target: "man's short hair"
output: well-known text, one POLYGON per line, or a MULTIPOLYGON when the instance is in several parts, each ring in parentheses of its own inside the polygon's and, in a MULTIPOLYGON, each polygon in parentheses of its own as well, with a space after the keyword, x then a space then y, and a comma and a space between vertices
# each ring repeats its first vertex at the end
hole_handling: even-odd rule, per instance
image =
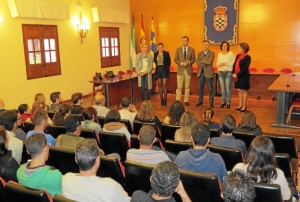
POLYGON ((76 115, 70 115, 66 118, 65 123, 65 129, 68 134, 68 132, 70 133, 74 132, 79 125, 81 125, 81 117, 76 115))
POLYGON ((35 134, 28 137, 28 139, 26 141, 26 149, 31 157, 32 158, 33 158, 41 154, 44 147, 48 145, 47 140, 44 134, 35 134))
POLYGON ((124 97, 121 101, 122 107, 125 108, 129 107, 130 103, 131 105, 131 101, 128 97, 124 97))
POLYGON ((187 36, 183 36, 182 39, 187 39, 187 41, 189 41, 189 37, 187 36))
POLYGON ((236 126, 236 122, 235 118, 231 115, 229 114, 225 114, 221 119, 221 123, 220 123, 222 131, 223 132, 226 134, 228 133, 232 133, 234 129, 236 126))
POLYGON ((11 131, 12 131, 17 120, 17 114, 16 110, 6 110, 0 113, 0 125, 3 125, 4 126, 6 130, 11 131))
POLYGON ((29 108, 28 104, 22 104, 20 105, 19 105, 18 109, 20 113, 20 114, 24 114, 28 109, 29 108))
POLYGON ((45 110, 41 109, 37 109, 33 114, 33 122, 35 125, 39 125, 41 124, 43 120, 48 121, 48 114, 45 110))
POLYGON ((58 99, 59 99, 60 93, 61 92, 54 92, 50 94, 50 101, 51 99, 52 103, 55 103, 57 98, 58 99))
POLYGON ((165 161, 160 163, 152 170, 152 174, 151 187, 154 192, 155 193, 160 196, 163 197, 171 196, 175 191, 180 181, 180 174, 178 168, 176 164, 170 161, 165 161))
POLYGON ((77 104, 80 99, 81 101, 82 97, 82 93, 74 93, 73 95, 72 93, 71 99, 73 103, 73 104, 77 104))
POLYGON ((193 142, 198 146, 204 146, 207 142, 210 136, 210 131, 206 124, 201 123, 197 123, 192 129, 191 136, 192 134, 193 142))
POLYGON ((75 153, 75 158, 79 167, 80 170, 82 171, 86 171, 91 169, 95 164, 97 158, 100 154, 100 150, 97 143, 95 139, 85 139, 77 145, 75 153))
POLYGON ((105 100, 105 98, 103 94, 99 93, 98 92, 95 96, 95 104, 97 105, 102 104, 105 100))
POLYGON ((142 126, 139 132, 139 136, 140 144, 150 146, 153 141, 156 135, 156 130, 152 127, 154 126, 149 125, 146 125, 142 126))
POLYGON ((254 201, 256 194, 255 196, 255 191, 252 179, 251 178, 247 173, 241 170, 234 170, 236 171, 232 171, 229 175, 224 178, 223 183, 222 189, 224 198, 224 202, 250 202, 254 201))

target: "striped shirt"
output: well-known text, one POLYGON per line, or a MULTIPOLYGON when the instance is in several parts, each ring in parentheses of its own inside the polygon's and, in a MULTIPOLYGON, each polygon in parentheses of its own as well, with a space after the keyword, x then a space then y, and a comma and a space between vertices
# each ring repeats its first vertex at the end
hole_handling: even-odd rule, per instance
POLYGON ((160 150, 161 151, 153 150, 135 149, 129 149, 127 152, 127 160, 135 161, 137 162, 149 164, 156 165, 159 163, 167 160, 170 161, 169 157, 167 155, 164 151, 160 150))

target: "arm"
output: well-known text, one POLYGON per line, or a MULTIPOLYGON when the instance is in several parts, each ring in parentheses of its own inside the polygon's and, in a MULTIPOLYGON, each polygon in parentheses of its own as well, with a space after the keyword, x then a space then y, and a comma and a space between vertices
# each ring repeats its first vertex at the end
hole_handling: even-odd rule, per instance
POLYGON ((139 62, 140 58, 140 54, 137 54, 136 57, 135 63, 135 67, 137 75, 141 74, 140 73, 139 62))
POLYGON ((170 67, 171 63, 171 60, 169 52, 166 51, 165 53, 166 57, 165 56, 166 61, 165 66, 170 67))
POLYGON ((228 53, 230 54, 229 58, 230 57, 228 62, 228 66, 232 67, 235 61, 235 58, 233 53, 232 52, 228 53))
POLYGON ((240 70, 237 74, 237 77, 241 77, 240 76, 247 73, 251 62, 251 57, 247 55, 248 56, 246 56, 243 58, 244 62, 243 66, 240 66, 240 70))
POLYGON ((178 195, 179 194, 182 200, 182 202, 192 202, 185 190, 181 180, 180 181, 175 191, 178 195))
POLYGON ((210 51, 212 53, 208 55, 210 56, 208 57, 206 57, 201 60, 200 63, 206 65, 212 65, 214 60, 215 54, 214 52, 210 51))
POLYGON ((220 67, 221 63, 221 61, 220 56, 221 58, 220 54, 220 52, 217 57, 217 59, 216 63, 217 67, 220 67))
POLYGON ((197 56, 196 64, 200 67, 204 67, 205 65, 201 63, 201 52, 199 52, 197 56))
POLYGON ((153 61, 157 67, 157 58, 158 52, 155 52, 154 55, 153 61))
POLYGON ((179 55, 178 48, 175 53, 174 62, 179 66, 181 66, 181 61, 179 61, 179 55))
POLYGON ((193 65, 191 64, 195 63, 196 60, 195 51, 193 48, 192 51, 191 60, 189 61, 189 65, 193 65))

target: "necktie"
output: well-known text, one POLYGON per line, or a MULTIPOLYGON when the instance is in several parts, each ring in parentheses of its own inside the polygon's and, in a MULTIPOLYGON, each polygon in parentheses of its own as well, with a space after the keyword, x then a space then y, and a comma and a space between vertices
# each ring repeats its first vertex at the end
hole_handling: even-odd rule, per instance
POLYGON ((186 59, 186 47, 184 47, 184 59, 186 59))

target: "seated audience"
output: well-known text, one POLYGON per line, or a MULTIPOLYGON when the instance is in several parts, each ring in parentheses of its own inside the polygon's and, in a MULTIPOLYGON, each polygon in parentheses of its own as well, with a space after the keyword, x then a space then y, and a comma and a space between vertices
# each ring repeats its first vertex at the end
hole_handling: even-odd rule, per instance
POLYGON ((4 111, 5 109, 5 103, 0 97, 0 112, 4 111))
POLYGON ((44 134, 34 134, 27 139, 26 144, 26 149, 28 153, 31 157, 31 161, 22 165, 17 172, 17 178, 20 184, 33 188, 44 189, 50 193, 53 196, 57 194, 62 194, 62 175, 60 171, 49 166, 45 164, 48 159, 49 153, 49 146, 46 138, 44 134))
POLYGON ((177 129, 175 133, 175 141, 186 142, 191 142, 191 132, 193 127, 197 124, 197 120, 196 117, 193 112, 187 111, 185 112, 184 112, 180 120, 180 129, 177 129))
POLYGON ((276 167, 276 161, 273 143, 269 138, 262 136, 257 136, 252 142, 245 160, 245 163, 239 163, 232 169, 235 170, 240 169, 245 171, 245 172, 249 173, 253 181, 258 182, 276 184, 280 185, 281 193, 283 200, 289 200, 291 196, 291 191, 289 188, 288 183, 284 175, 283 171, 276 167))
POLYGON ((95 108, 97 112, 97 116, 100 117, 105 117, 110 109, 106 107, 105 108, 105 103, 106 101, 104 95, 100 93, 97 93, 95 96, 95 105, 91 106, 95 108))
POLYGON ((87 107, 89 108, 85 108, 82 114, 84 121, 81 122, 82 126, 83 129, 87 129, 94 130, 96 134, 100 134, 99 133, 102 129, 100 125, 97 117, 97 113, 96 109, 92 107, 87 107))
POLYGON ((182 115, 185 111, 185 109, 181 102, 179 100, 175 100, 170 106, 168 112, 168 116, 165 117, 164 122, 165 124, 178 125, 180 124, 180 119, 182 115))
POLYGON ((245 143, 241 140, 235 138, 232 134, 233 131, 236 126, 236 122, 233 116, 228 114, 226 114, 222 117, 221 122, 221 136, 219 137, 213 137, 210 142, 213 145, 221 146, 223 147, 238 148, 242 151, 243 155, 244 156, 245 156, 247 152, 247 148, 245 143))
POLYGON ((111 109, 107 114, 105 118, 105 123, 103 127, 103 131, 118 133, 122 133, 126 136, 128 141, 130 142, 130 139, 131 135, 128 130, 124 123, 120 123, 120 115, 119 111, 115 109, 111 109))
MULTIPOLYGON (((28 120, 32 122, 33 120, 33 115, 35 111, 39 109, 43 110, 47 112, 47 105, 45 103, 41 102, 37 102, 33 103, 31 111, 30 120, 28 120)), ((47 123, 51 125, 53 124, 53 123, 49 116, 48 117, 48 112, 47 114, 47 123)))
POLYGON ((26 140, 27 139, 31 136, 38 133, 39 134, 43 134, 46 138, 48 142, 51 146, 55 146, 56 145, 55 140, 52 135, 48 134, 45 134, 44 132, 48 125, 48 121, 47 123, 48 117, 48 113, 45 111, 41 109, 38 109, 34 112, 33 117, 33 122, 35 125, 34 130, 29 131, 26 136, 26 140))
POLYGON ((150 178, 151 185, 151 189, 149 193, 145 193, 144 191, 140 190, 135 191, 132 196, 131 202, 156 202, 160 201, 169 202, 176 202, 172 195, 176 192, 181 198, 182 202, 191 202, 190 198, 186 192, 182 183, 180 179, 180 174, 177 165, 174 163, 169 161, 165 161, 160 163, 152 170, 152 174, 150 178))
POLYGON ((62 189, 63 195, 67 198, 77 201, 81 201, 98 202, 96 201, 109 202, 113 201, 115 202, 130 201, 130 197, 128 195, 121 186, 117 182, 110 178, 104 178, 96 176, 97 170, 99 169, 101 161, 99 148, 95 140, 87 139, 79 143, 75 151, 75 160, 79 167, 80 173, 68 173, 64 175, 62 182, 62 189))
POLYGON ((6 131, 7 134, 10 140, 9 141, 8 149, 12 151, 12 156, 19 164, 21 161, 23 149, 23 143, 20 139, 16 138, 16 136, 14 132, 11 131, 14 131, 16 129, 17 125, 17 112, 14 110, 6 110, 0 113, 0 125, 2 125, 5 127, 6 131))
POLYGON ((223 197, 224 202, 253 202, 256 196, 254 187, 253 182, 249 175, 243 171, 241 170, 237 170, 230 172, 229 175, 224 178, 222 189, 223 197))
POLYGON ((71 113, 72 106, 68 104, 60 104, 57 111, 55 113, 53 117, 52 123, 53 121, 53 125, 58 126, 63 126, 65 125, 65 121, 66 119, 71 113))
POLYGON ((221 126, 217 123, 212 121, 212 120, 214 116, 214 112, 212 108, 206 108, 203 114, 204 120, 202 121, 201 122, 205 124, 210 128, 215 128, 219 129, 220 127, 221 126))
POLYGON ((56 112, 59 108, 59 107, 62 103, 61 93, 59 92, 54 92, 50 94, 50 99, 52 103, 52 104, 49 105, 49 111, 54 112, 56 112))
POLYGON ((186 151, 181 151, 178 155, 175 161, 179 168, 188 170, 196 172, 208 173, 212 173, 216 174, 218 178, 221 183, 223 182, 223 177, 227 175, 225 164, 222 158, 219 154, 210 152, 207 148, 207 146, 210 141, 210 133, 209 129, 206 125, 202 123, 198 123, 193 127, 191 135, 192 145, 193 143, 193 149, 189 149, 186 151))
POLYGON ((259 136, 263 134, 261 127, 256 123, 256 118, 255 114, 251 111, 247 111, 243 114, 242 119, 240 124, 239 122, 239 125, 238 130, 254 132, 255 134, 255 136, 259 136))
POLYGON ((72 93, 71 99, 73 103, 72 110, 71 109, 71 114, 82 114, 82 113, 84 109, 81 105, 83 101, 82 100, 82 95, 83 97, 82 93, 74 93, 73 95, 72 93))
POLYGON ((130 103, 132 102, 131 101, 128 97, 124 97, 121 102, 122 108, 119 112, 121 117, 121 119, 125 119, 130 121, 131 125, 133 125, 133 122, 138 112, 134 105, 130 103))
POLYGON ((30 119, 31 110, 30 109, 28 105, 26 104, 21 104, 20 106, 19 104, 18 111, 20 112, 22 120, 22 124, 23 123, 28 120, 30 119))
POLYGON ((37 93, 34 98, 34 102, 42 102, 42 103, 46 104, 46 99, 43 93, 37 93))
POLYGON ((149 125, 145 125, 140 129, 139 133, 138 138, 140 142, 140 147, 139 149, 135 149, 133 148, 128 150, 127 153, 127 160, 130 160, 142 163, 150 164, 154 164, 155 165, 163 161, 170 160, 166 153, 164 151, 160 150, 152 150, 152 147, 156 140, 156 131, 153 127, 149 125))
POLYGON ((27 140, 26 139, 26 134, 23 129, 24 129, 22 122, 22 118, 21 115, 18 110, 14 110, 17 112, 17 127, 11 132, 14 132, 17 138, 23 141, 27 140))
POLYGON ((17 177, 16 175, 17 171, 20 166, 16 160, 11 156, 12 152, 11 150, 8 150, 9 142, 10 140, 6 132, 4 127, 0 125, 0 177, 6 182, 10 181, 8 180, 17 181, 17 177))

